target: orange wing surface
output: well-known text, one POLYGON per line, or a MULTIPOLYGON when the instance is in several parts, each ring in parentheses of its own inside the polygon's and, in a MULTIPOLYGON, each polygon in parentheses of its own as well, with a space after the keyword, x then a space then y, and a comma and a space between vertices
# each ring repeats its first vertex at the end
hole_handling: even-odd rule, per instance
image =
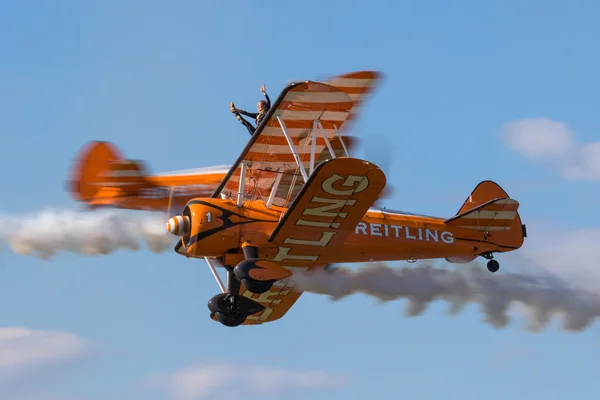
POLYGON ((369 162, 353 158, 337 158, 325 162, 319 165, 301 192, 272 233, 269 241, 278 249, 272 256, 272 261, 285 262, 285 260, 305 260, 311 263, 324 261, 327 255, 335 255, 336 248, 343 245, 349 234, 353 232, 357 225, 380 195, 386 184, 385 174, 377 166, 369 162))
POLYGON ((348 131, 352 126, 353 121, 357 120, 362 109, 368 99, 381 84, 384 78, 383 74, 377 71, 358 71, 343 74, 330 78, 326 83, 339 89, 345 92, 354 102, 352 111, 346 120, 343 130, 348 131))
MULTIPOLYGON (((266 307, 262 312, 248 316, 242 325, 256 325, 275 321, 283 317, 292 307, 303 293, 294 289, 294 282, 290 282, 291 278, 287 278, 276 282, 270 290, 264 293, 259 294, 248 291, 242 284, 240 288, 239 294, 255 301, 266 307)), ((313 266, 314 269, 326 267, 313 266)))

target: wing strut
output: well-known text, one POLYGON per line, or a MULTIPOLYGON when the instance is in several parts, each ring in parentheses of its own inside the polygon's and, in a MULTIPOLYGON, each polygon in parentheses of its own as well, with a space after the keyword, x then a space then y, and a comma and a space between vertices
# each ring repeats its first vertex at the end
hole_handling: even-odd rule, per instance
POLYGON ((345 153, 346 157, 350 157, 349 153, 343 139, 342 138, 337 128, 336 124, 333 124, 333 126, 337 136, 341 143, 345 153))
POLYGON ((284 121, 282 120, 280 116, 276 116, 277 119, 281 127, 289 146, 291 151, 303 177, 305 184, 308 180, 308 176, 301 160, 294 145, 285 125, 284 121))
POLYGON ((205 259, 219 286, 222 292, 222 293, 226 293, 226 289, 214 266, 211 261, 209 257, 205 257, 205 259))
POLYGON ((280 182, 282 178, 283 174, 282 168, 279 168, 278 171, 277 177, 271 190, 271 192, 266 205, 267 208, 270 208, 279 187, 280 182))
POLYGON ((244 161, 242 161, 240 167, 240 177, 238 193, 237 202, 237 208, 241 208, 243 204, 245 190, 246 174, 246 168, 248 164, 248 162, 244 161))
POLYGON ((310 166, 309 175, 312 175, 315 165, 316 146, 317 132, 317 120, 313 120, 313 126, 311 132, 311 151, 310 166))
POLYGON ((327 146, 331 156, 334 160, 336 158, 335 153, 330 143, 320 120, 317 120, 317 124, 327 146))

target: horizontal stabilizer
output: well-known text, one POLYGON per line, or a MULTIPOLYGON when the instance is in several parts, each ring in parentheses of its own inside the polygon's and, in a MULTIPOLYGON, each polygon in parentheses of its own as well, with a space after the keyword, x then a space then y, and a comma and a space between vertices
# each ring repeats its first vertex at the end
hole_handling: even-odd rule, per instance
POLYGON ((517 214, 519 204, 517 200, 506 198, 498 198, 490 200, 478 206, 461 213, 445 221, 446 224, 454 227, 484 231, 505 231, 510 229, 517 214))
POLYGON ((111 163, 106 171, 101 176, 105 180, 100 184, 116 187, 125 187, 129 188, 152 187, 153 185, 145 179, 148 176, 147 169, 142 161, 132 160, 116 160, 111 163))

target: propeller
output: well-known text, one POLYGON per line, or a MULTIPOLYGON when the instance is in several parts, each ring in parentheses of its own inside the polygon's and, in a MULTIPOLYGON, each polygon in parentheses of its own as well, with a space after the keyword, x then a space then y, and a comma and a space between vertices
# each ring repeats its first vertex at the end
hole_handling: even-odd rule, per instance
POLYGON ((184 236, 190 232, 191 226, 191 221, 190 217, 182 215, 171 216, 172 208, 172 200, 174 191, 174 187, 171 187, 166 218, 167 218, 167 230, 172 234, 179 237, 184 236))

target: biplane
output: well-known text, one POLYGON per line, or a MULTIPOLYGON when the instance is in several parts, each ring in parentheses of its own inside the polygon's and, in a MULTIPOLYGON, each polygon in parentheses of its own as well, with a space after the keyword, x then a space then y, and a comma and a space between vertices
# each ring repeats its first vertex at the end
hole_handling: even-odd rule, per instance
POLYGON ((432 259, 443 259, 455 263, 471 262, 480 256, 488 260, 487 268, 492 272, 498 271, 499 265, 493 254, 519 250, 527 234, 518 212, 519 203, 493 181, 483 181, 478 184, 453 217, 443 218, 392 210, 374 206, 386 188, 386 175, 376 164, 350 156, 345 145, 348 127, 365 97, 379 82, 380 73, 372 71, 360 71, 339 76, 328 82, 307 81, 291 83, 285 87, 244 149, 210 197, 190 199, 180 214, 167 220, 167 231, 179 237, 174 250, 181 256, 205 259, 222 291, 207 302, 211 318, 226 326, 253 325, 276 321, 286 314, 303 293, 294 288, 293 272, 326 270, 331 264, 382 261, 432 259), (226 284, 222 282, 216 267, 224 268, 227 273, 226 284), (334 151, 333 142, 340 145, 344 153, 334 151))
MULTIPOLYGON (((480 181, 453 217, 443 218, 387 209, 375 206, 385 192, 387 183, 385 174, 375 163, 352 157, 348 149, 349 128, 366 97, 380 81, 381 75, 373 71, 361 71, 338 76, 326 82, 307 81, 291 83, 284 88, 236 161, 222 177, 210 195, 191 198, 185 203, 180 214, 167 219, 167 230, 179 238, 174 250, 182 256, 205 259, 221 291, 207 302, 211 318, 226 326, 255 325, 279 320, 290 310, 302 294, 294 285, 294 271, 326 270, 331 264, 382 261, 411 260, 442 258, 455 263, 470 262, 479 257, 488 259, 488 271, 497 272, 500 266, 493 254, 517 250, 521 247, 527 234, 518 212, 519 204, 493 181, 480 181), (226 270, 228 279, 223 283, 217 271, 218 266, 226 270)), ((95 180, 79 179, 79 193, 92 204, 101 203, 95 188, 82 189, 81 183, 95 180)), ((113 181, 103 181, 100 187, 121 188, 113 181)), ((90 176, 94 176, 107 168, 90 167, 90 176)), ((133 208, 139 207, 138 195, 132 194, 133 208)), ((131 178, 119 178, 126 182, 131 178)))
POLYGON ((180 213, 189 200, 198 197, 210 197, 230 169, 231 165, 215 166, 150 175, 145 161, 126 159, 113 143, 105 141, 93 141, 86 144, 78 155, 74 163, 68 185, 68 190, 75 199, 84 203, 91 209, 111 207, 125 209, 166 212, 172 210, 180 213))

